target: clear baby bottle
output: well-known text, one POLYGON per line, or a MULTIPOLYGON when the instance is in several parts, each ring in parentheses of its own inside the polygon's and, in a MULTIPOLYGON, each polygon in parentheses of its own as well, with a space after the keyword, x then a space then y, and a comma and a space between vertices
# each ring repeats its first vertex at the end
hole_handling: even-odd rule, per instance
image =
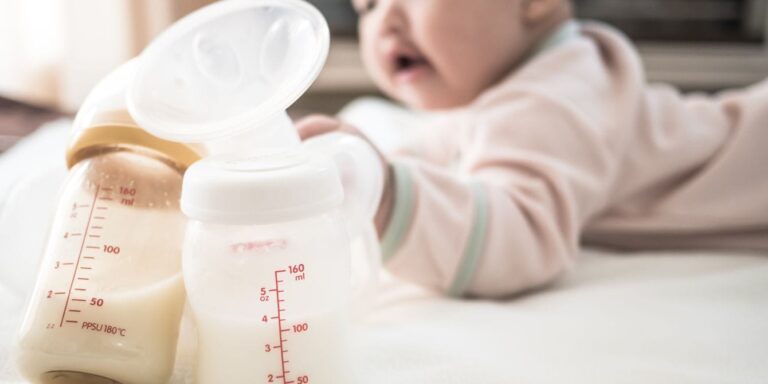
POLYGON ((327 157, 307 151, 289 151, 262 157, 241 158, 217 157, 202 160, 191 167, 185 178, 182 196, 182 209, 190 219, 183 254, 184 279, 198 328, 199 345, 198 382, 202 384, 226 382, 303 383, 344 383, 349 381, 346 354, 350 292, 351 243, 342 202, 344 195, 336 166, 327 157))
POLYGON ((212 4, 180 20, 157 37, 140 56, 136 77, 127 95, 128 109, 140 124, 154 134, 172 141, 202 143, 213 155, 192 165, 185 174, 180 208, 190 218, 183 246, 183 273, 189 302, 197 324, 199 345, 197 375, 200 384, 260 382, 267 383, 347 383, 347 319, 352 304, 371 284, 378 270, 378 245, 371 218, 378 204, 383 176, 376 152, 359 138, 337 134, 302 143, 285 111, 312 83, 325 62, 329 44, 328 27, 320 13, 306 2, 297 0, 231 0, 212 4))
POLYGON ((178 208, 183 171, 200 156, 189 146, 156 138, 137 126, 124 107, 125 86, 132 77, 135 63, 127 63, 103 80, 91 93, 76 118, 67 156, 70 173, 62 189, 35 286, 19 336, 17 362, 20 373, 33 383, 163 383, 171 377, 179 325, 185 298, 181 269, 180 249, 186 220, 178 208))

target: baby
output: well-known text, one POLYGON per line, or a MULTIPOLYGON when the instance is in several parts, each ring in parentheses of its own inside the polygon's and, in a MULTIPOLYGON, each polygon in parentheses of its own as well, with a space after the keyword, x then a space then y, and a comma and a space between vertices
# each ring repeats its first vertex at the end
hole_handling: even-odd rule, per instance
MULTIPOLYGON (((714 97, 684 96, 668 86, 648 86, 636 48, 620 33, 606 25, 574 22, 569 0, 353 0, 360 17, 359 33, 364 64, 379 87, 388 95, 412 108, 435 111, 443 118, 405 149, 380 156, 388 177, 377 217, 386 267, 400 277, 457 296, 503 297, 547 284, 570 268, 582 243, 633 249, 711 247, 768 250, 768 83, 714 97)), ((311 116, 298 123, 303 138, 338 130, 359 134, 355 129, 329 117, 311 116)))

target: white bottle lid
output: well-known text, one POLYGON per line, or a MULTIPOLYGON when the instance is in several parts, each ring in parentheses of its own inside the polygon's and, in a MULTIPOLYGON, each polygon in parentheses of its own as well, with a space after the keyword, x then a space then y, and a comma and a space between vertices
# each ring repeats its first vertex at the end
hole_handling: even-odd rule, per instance
POLYGON ((254 157, 213 156, 194 163, 186 172, 183 181, 181 209, 189 218, 212 223, 246 225, 294 220, 323 213, 341 206, 344 195, 336 166, 328 159, 312 153, 297 150, 278 153, 264 153, 254 157))
MULTIPOLYGON (((137 72, 126 97, 129 112, 139 125, 158 137, 173 141, 198 143, 237 135, 249 130, 269 130, 274 119, 300 97, 317 77, 326 59, 329 46, 329 30, 324 18, 316 8, 302 0, 226 0, 205 7, 183 18, 156 37, 139 56, 137 72)), ((275 143, 275 148, 286 143, 275 143)))

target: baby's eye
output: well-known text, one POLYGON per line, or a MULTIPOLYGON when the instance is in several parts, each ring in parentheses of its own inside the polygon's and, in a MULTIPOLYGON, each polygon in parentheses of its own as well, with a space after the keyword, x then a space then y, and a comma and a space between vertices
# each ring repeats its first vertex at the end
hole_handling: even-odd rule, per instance
POLYGON ((378 0, 361 0, 359 1, 355 1, 354 4, 355 9, 359 16, 363 16, 372 11, 376 6, 378 0))

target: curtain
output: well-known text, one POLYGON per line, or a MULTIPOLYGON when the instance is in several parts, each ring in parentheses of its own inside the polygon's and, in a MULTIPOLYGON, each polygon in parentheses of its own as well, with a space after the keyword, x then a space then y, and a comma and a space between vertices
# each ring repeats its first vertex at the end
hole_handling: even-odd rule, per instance
POLYGON ((115 67, 137 55, 152 38, 175 20, 214 0, 0 0, 0 96, 67 112, 74 112, 94 85, 115 67))

